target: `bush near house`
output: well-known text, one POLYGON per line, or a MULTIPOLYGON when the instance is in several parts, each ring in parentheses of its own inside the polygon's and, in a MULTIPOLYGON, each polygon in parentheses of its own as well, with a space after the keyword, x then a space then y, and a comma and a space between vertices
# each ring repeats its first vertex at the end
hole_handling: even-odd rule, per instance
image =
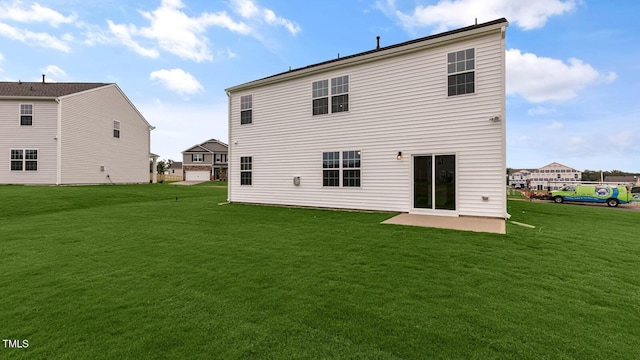
POLYGON ((488 234, 379 224, 391 214, 237 205, 216 205, 226 200, 226 188, 155 185, 40 187, 0 186, 2 233, 0 237, 0 292, 2 296, 0 336, 4 339, 27 339, 27 349, 0 348, 1 358, 90 358, 123 359, 156 358, 208 359, 213 358, 395 358, 528 359, 551 358, 631 359, 640 357, 640 319, 639 236, 634 226, 640 219, 640 212, 606 208, 509 201, 512 220, 533 225, 533 229, 507 224, 508 235, 488 234))

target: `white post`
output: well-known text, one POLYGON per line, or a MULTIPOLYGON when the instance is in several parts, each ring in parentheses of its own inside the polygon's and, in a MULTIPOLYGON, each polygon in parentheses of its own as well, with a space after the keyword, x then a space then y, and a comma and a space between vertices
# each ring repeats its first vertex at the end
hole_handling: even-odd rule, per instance
POLYGON ((152 156, 153 160, 152 171, 152 183, 157 183, 157 162, 158 156, 154 156, 156 155, 152 156))

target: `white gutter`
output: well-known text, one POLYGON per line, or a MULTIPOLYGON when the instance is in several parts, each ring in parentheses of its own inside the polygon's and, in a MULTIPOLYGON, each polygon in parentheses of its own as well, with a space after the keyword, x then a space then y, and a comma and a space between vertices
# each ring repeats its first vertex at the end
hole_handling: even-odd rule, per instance
POLYGON ((232 115, 231 106, 231 93, 225 90, 228 97, 228 130, 227 167, 227 203, 231 202, 232 184, 232 179, 231 175, 233 162, 231 161, 233 152, 232 151, 233 147, 232 130, 232 120, 231 113, 232 115))
POLYGON ((62 100, 62 99, 58 98, 54 98, 58 105, 57 108, 57 124, 56 137, 53 139, 57 142, 56 145, 56 185, 61 185, 61 162, 62 164, 61 158, 62 144, 61 133, 62 135, 61 126, 62 100))

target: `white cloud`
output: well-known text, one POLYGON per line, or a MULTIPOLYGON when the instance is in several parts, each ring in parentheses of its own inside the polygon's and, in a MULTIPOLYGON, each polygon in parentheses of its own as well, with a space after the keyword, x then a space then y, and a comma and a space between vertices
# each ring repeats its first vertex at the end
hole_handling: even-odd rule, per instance
POLYGON ((42 73, 46 75, 46 77, 47 81, 52 82, 56 82, 58 81, 53 78, 66 78, 67 75, 65 71, 59 67, 54 65, 49 65, 44 68, 41 69, 42 73))
POLYGON ((547 115, 552 113, 556 113, 558 111, 554 108, 550 108, 539 106, 536 107, 531 109, 527 110, 528 115, 532 116, 543 115, 547 115))
MULTIPOLYGON (((208 27, 215 26, 224 28, 237 33, 246 34, 250 33, 250 28, 242 22, 236 22, 224 12, 212 13, 203 13, 197 17, 191 17, 181 10, 184 6, 181 0, 163 0, 161 5, 151 12, 139 11, 142 16, 150 22, 150 26, 138 28, 134 25, 117 25, 109 20, 109 28, 120 40, 124 44, 143 56, 154 57, 158 56, 157 50, 143 47, 133 37, 140 37, 155 41, 160 48, 182 58, 199 62, 213 59, 205 33, 208 27)), ((99 36, 93 39, 100 41, 99 36)))
POLYGON ((292 35, 296 35, 301 29, 299 25, 290 20, 277 15, 274 11, 268 8, 261 8, 252 0, 232 0, 231 5, 236 13, 240 14, 244 18, 266 23, 266 24, 271 25, 281 26, 287 29, 292 35))
POLYGON ((37 33, 22 29, 19 29, 1 22, 0 23, 0 35, 15 40, 22 42, 29 45, 34 45, 66 52, 70 52, 69 42, 74 38, 69 34, 65 34, 60 38, 54 36, 46 33, 37 33))
POLYGON ((157 80, 161 82, 163 86, 182 95, 187 94, 193 94, 203 89, 203 88, 199 81, 191 74, 181 69, 174 69, 168 70, 164 69, 162 70, 155 71, 150 74, 150 80, 157 80))
POLYGON ((390 16, 399 20, 406 28, 425 27, 434 27, 436 32, 441 32, 448 29, 472 25, 477 17, 478 22, 485 22, 504 17, 517 26, 525 30, 530 30, 544 26, 549 17, 563 14, 572 10, 576 7, 576 0, 539 0, 533 1, 511 0, 440 0, 434 5, 418 5, 410 11, 404 12, 398 9, 394 0, 379 0, 375 6, 390 16))
POLYGON ((29 23, 36 22, 45 22, 55 27, 61 24, 73 23, 77 17, 75 14, 65 16, 58 12, 50 8, 44 7, 37 3, 33 3, 28 9, 22 1, 15 1, 11 4, 5 3, 0 5, 0 19, 5 19, 20 22, 25 22, 29 23))
POLYGON ((517 49, 508 49, 506 53, 507 95, 519 95, 530 102, 537 103, 551 101, 560 102, 569 100, 577 96, 578 91, 598 81, 613 81, 616 77, 615 72, 603 76, 591 66, 578 59, 572 58, 566 63, 560 60, 546 57, 540 57, 531 53, 523 53, 517 49))
POLYGON ((564 127, 564 124, 558 121, 553 120, 550 124, 544 126, 545 129, 548 130, 555 130, 560 129, 564 127))
MULTIPOLYGON (((135 34, 137 31, 134 25, 124 25, 114 24, 111 20, 107 20, 108 25, 111 32, 116 38, 119 42, 128 47, 140 55, 147 57, 156 58, 159 56, 159 52, 155 49, 151 49, 143 47, 137 42, 132 39, 132 34, 135 34)), ((99 40, 100 38, 96 36, 95 40, 99 40)))

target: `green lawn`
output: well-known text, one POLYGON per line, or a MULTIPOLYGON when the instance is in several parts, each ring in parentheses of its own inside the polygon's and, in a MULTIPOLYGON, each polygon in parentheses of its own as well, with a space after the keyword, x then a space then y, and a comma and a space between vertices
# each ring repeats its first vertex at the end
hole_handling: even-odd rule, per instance
POLYGON ((206 186, 179 186, 168 184, 68 187, 0 186, 0 339, 27 339, 28 349, 0 348, 0 358, 75 359, 139 359, 143 358, 222 359, 246 358, 479 359, 640 359, 640 212, 602 207, 508 201, 512 220, 537 226, 533 229, 507 224, 508 235, 488 234, 378 224, 391 214, 216 204, 226 201, 226 189, 206 186))

